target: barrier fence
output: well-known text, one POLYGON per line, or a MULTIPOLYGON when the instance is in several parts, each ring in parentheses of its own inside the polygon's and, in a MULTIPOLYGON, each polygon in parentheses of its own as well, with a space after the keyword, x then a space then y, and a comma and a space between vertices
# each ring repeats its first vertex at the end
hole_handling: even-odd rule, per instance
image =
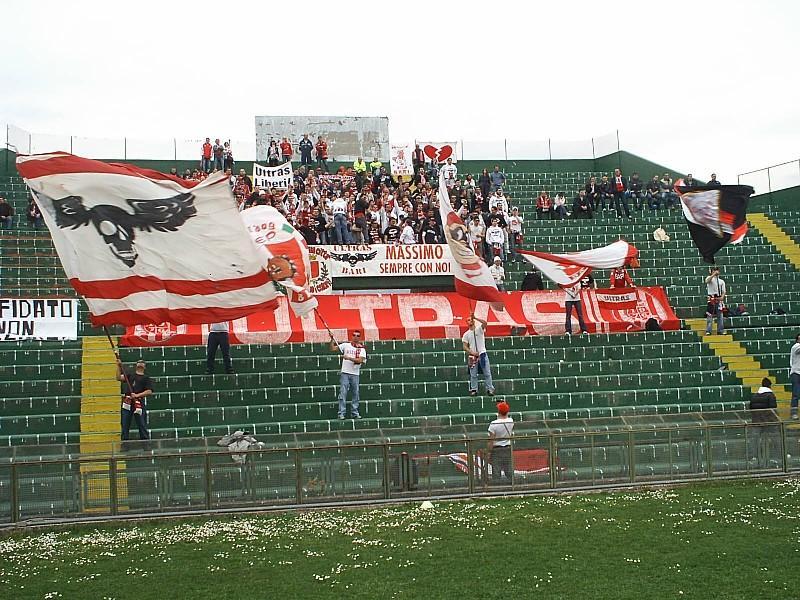
MULTIPOLYGON (((5 144, 7 148, 21 154, 37 154, 58 151, 65 151, 88 158, 118 160, 197 160, 199 165, 204 137, 189 139, 174 138, 146 139, 125 137, 117 138, 103 138, 66 134, 61 135, 34 133, 9 123, 5 128, 5 144)), ((535 140, 502 139, 490 140, 448 140, 456 145, 457 157, 462 160, 542 160, 565 159, 591 159, 615 153, 620 149, 619 132, 615 131, 604 135, 578 140, 557 140, 553 139, 535 140)), ((210 135, 211 142, 218 137, 222 142, 230 141, 235 161, 256 161, 256 140, 232 140, 224 136, 210 135)), ((381 149, 382 159, 388 159, 389 147, 381 149)), ((336 161, 335 152, 332 148, 329 160, 336 161)), ((300 140, 292 140, 297 154, 296 144, 300 140)))
MULTIPOLYGON (((257 509, 422 498, 538 492, 785 473, 800 470, 800 431, 778 423, 749 423, 749 411, 725 413, 721 420, 710 413, 663 415, 659 423, 623 425, 624 418, 609 426, 609 419, 581 420, 582 426, 567 422, 521 421, 512 440, 513 452, 490 448, 487 436, 467 427, 437 435, 430 431, 411 437, 404 431, 402 441, 353 439, 332 445, 330 433, 326 442, 233 451, 213 445, 207 440, 166 440, 137 443, 104 456, 72 454, 65 445, 56 455, 46 455, 41 446, 6 448, 0 456, 0 526, 55 519, 73 521, 101 516, 142 516, 252 508, 257 509), (670 423, 670 419, 683 419, 684 423, 670 423)), ((357 430, 349 435, 377 433, 357 430)))
POLYGON ((737 183, 744 185, 750 185, 760 193, 765 189, 769 193, 796 186, 800 186, 800 158, 768 167, 744 173, 737 175, 737 183))

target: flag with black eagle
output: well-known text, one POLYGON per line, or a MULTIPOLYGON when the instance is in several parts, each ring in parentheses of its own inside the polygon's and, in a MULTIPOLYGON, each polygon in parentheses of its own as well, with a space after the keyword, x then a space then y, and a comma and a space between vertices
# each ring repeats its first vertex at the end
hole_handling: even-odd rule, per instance
POLYGON ((715 264, 714 255, 728 243, 736 244, 741 243, 748 230, 746 213, 750 196, 754 193, 754 188, 746 185, 698 186, 687 187, 682 179, 676 182, 675 191, 679 194, 684 215, 687 221, 691 236, 705 262, 715 264))

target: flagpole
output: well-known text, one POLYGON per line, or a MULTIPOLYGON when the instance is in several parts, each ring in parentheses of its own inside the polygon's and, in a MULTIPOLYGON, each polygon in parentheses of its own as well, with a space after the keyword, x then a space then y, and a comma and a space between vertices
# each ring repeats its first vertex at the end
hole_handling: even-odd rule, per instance
POLYGON ((332 332, 325 320, 315 306, 314 311, 316 315, 320 320, 328 332, 333 342, 339 345, 332 332))
POLYGON ((103 325, 103 329, 106 335, 112 350, 115 355, 120 372, 122 375, 127 386, 130 395, 134 393, 132 385, 123 367, 119 353, 108 330, 107 326, 103 325))

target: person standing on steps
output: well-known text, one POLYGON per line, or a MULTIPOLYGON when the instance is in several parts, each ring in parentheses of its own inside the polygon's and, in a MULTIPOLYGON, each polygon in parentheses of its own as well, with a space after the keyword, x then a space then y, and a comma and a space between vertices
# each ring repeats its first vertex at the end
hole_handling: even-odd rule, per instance
POLYGON ((565 331, 566 335, 572 335, 572 311, 574 310, 577 316, 581 334, 588 334, 582 311, 581 296, 582 283, 569 286, 561 286, 565 293, 565 310, 566 314, 565 327, 565 331))
POLYGON ((513 435, 514 420, 509 416, 510 408, 506 401, 497 403, 497 418, 491 422, 488 429, 490 439, 489 443, 490 461, 492 469, 492 484, 500 483, 501 475, 505 477, 509 483, 513 483, 512 448, 511 439, 513 435))
POLYGON ((708 301, 706 313, 706 335, 711 335, 712 324, 715 319, 717 323, 717 334, 722 335, 725 333, 724 328, 723 311, 727 293, 725 281, 720 276, 720 271, 719 267, 712 267, 709 274, 705 279, 707 290, 708 301))
POLYGON ((361 365, 367 361, 367 353, 362 341, 362 333, 359 329, 352 332, 350 341, 337 344, 332 335, 330 339, 330 350, 342 354, 342 361, 340 377, 340 390, 338 398, 338 419, 342 420, 346 418, 346 405, 348 391, 351 395, 351 418, 360 419, 359 407, 360 399, 359 380, 361 365))
POLYGON ((790 351, 790 377, 792 389, 791 410, 791 417, 794 421, 798 419, 798 403, 800 400, 800 333, 796 337, 795 342, 790 351))
POLYGON ((491 368, 485 344, 485 329, 488 323, 471 313, 467 320, 468 329, 462 337, 463 348, 467 355, 467 363, 469 374, 469 392, 471 396, 476 396, 478 392, 478 370, 482 371, 486 390, 489 396, 494 396, 495 392, 491 372, 491 368))
POLYGON ((146 365, 143 359, 138 360, 134 370, 125 370, 118 352, 115 352, 117 367, 117 377, 123 387, 123 395, 121 413, 121 437, 123 441, 129 440, 130 423, 135 420, 139 433, 139 440, 146 440, 150 438, 147 416, 147 397, 154 393, 152 380, 145 372, 146 365))
POLYGON ((233 373, 232 363, 230 351, 229 330, 229 326, 228 322, 220 322, 209 325, 209 331, 207 345, 207 366, 206 373, 213 375, 217 348, 221 348, 225 372, 229 374, 233 373))

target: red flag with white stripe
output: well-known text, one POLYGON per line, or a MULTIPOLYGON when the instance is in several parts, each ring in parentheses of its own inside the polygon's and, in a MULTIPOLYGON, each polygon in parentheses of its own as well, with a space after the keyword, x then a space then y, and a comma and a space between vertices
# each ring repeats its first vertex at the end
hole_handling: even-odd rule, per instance
POLYGON ((542 274, 559 285, 565 287, 571 287, 577 284, 580 280, 591 272, 593 268, 608 269, 625 265, 638 255, 638 250, 623 239, 606 246, 579 252, 556 254, 523 250, 517 250, 524 258, 540 270, 542 274))
POLYGON ((275 287, 240 217, 225 174, 215 174, 198 184, 130 165, 104 163, 63 153, 17 157, 17 166, 36 199, 70 283, 86 300, 93 325, 169 323, 175 324, 221 322, 239 318, 255 312, 275 307, 275 287))
POLYGON ((497 288, 494 280, 486 264, 474 251, 468 239, 468 231, 462 220, 455 212, 451 206, 445 178, 440 176, 439 183, 439 211, 446 239, 453 256, 452 266, 454 275, 456 293, 472 299, 503 304, 504 296, 497 288))
POLYGON ((255 206, 242 212, 241 216, 254 242, 264 253, 264 264, 274 280, 280 282, 286 289, 289 302, 296 315, 303 316, 309 313, 318 306, 318 302, 309 289, 309 281, 311 268, 307 243, 300 233, 292 227, 278 210, 270 206, 255 206))

